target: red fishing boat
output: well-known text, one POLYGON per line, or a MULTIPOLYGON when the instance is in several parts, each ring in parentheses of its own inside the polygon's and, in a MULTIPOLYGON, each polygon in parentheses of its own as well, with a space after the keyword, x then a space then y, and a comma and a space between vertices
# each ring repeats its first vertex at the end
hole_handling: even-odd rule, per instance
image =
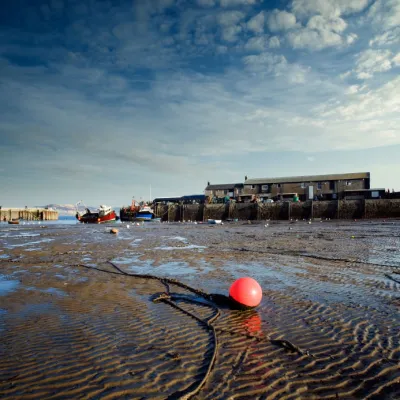
POLYGON ((77 220, 83 223, 102 223, 114 221, 118 219, 115 211, 111 207, 104 205, 100 205, 99 209, 95 212, 92 212, 89 208, 85 206, 85 213, 81 214, 78 209, 78 204, 82 202, 78 202, 76 205, 77 211, 76 216, 77 220))

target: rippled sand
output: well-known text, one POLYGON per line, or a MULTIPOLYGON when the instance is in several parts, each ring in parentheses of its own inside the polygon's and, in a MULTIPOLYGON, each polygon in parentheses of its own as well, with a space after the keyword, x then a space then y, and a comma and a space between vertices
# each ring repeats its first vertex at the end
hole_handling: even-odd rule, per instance
POLYGON ((214 323, 218 341, 215 364, 195 399, 400 399, 400 221, 376 222, 304 222, 292 222, 212 226, 187 224, 119 225, 119 235, 109 235, 110 227, 83 225, 45 225, 16 226, 0 225, 0 399, 174 399, 192 391, 204 377, 209 367, 215 344, 212 331, 188 313, 206 321, 216 311, 190 291, 172 284, 169 290, 179 296, 175 301, 186 313, 163 302, 153 302, 154 296, 166 291, 166 286, 160 281, 120 275, 107 261, 111 260, 125 272, 172 278, 208 293, 227 294, 230 284, 239 276, 253 276, 263 287, 263 301, 256 310, 239 311, 220 306, 220 315, 214 323), (268 339, 285 339, 302 350, 303 354, 283 348, 268 339), (83 267, 78 264, 113 272, 107 273, 83 267))

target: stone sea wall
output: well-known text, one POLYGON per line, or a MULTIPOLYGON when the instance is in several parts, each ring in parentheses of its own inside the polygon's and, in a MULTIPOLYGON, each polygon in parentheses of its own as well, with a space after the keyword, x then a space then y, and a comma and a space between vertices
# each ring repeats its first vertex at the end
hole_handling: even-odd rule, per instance
POLYGON ((324 218, 337 219, 347 219, 400 218, 400 199, 385 199, 381 200, 354 200, 320 201, 311 201, 295 203, 289 202, 258 204, 247 203, 192 205, 167 205, 157 204, 155 211, 157 216, 161 217, 162 221, 176 222, 181 221, 205 221, 209 219, 226 220, 279 220, 324 218))
POLYGON ((43 209, 40 208, 30 209, 6 208, 2 208, 0 212, 0 221, 4 222, 5 221, 13 220, 17 219, 26 220, 58 220, 58 212, 53 210, 43 209))

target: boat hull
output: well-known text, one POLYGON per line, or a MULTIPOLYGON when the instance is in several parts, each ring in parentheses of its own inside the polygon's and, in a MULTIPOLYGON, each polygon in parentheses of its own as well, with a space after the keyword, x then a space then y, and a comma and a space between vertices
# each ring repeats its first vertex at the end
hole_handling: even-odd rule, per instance
POLYGON ((105 215, 99 215, 99 213, 88 213, 81 215, 77 214, 76 217, 80 223, 91 223, 98 224, 115 221, 118 218, 114 210, 110 213, 105 215))
POLYGON ((120 213, 120 217, 121 221, 132 222, 142 222, 140 221, 149 222, 160 222, 161 218, 157 218, 154 214, 155 213, 144 211, 130 211, 132 210, 121 209, 120 213))
POLYGON ((207 220, 208 224, 222 224, 222 220, 209 219, 207 220))
POLYGON ((146 218, 139 217, 132 219, 133 222, 137 221, 140 222, 138 221, 147 222, 160 222, 161 220, 161 218, 146 218))

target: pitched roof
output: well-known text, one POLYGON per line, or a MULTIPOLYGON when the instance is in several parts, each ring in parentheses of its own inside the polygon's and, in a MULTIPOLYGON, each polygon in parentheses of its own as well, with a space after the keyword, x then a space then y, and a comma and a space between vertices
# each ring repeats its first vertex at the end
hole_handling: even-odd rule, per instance
POLYGON ((243 183, 234 183, 230 184, 211 184, 206 187, 205 190, 232 190, 235 188, 243 188, 243 183))
POLYGON ((310 182, 332 181, 341 180, 364 179, 370 179, 370 172, 362 172, 360 173, 335 174, 325 175, 297 176, 293 177, 262 178, 247 179, 244 183, 245 185, 260 184, 287 183, 310 182))

